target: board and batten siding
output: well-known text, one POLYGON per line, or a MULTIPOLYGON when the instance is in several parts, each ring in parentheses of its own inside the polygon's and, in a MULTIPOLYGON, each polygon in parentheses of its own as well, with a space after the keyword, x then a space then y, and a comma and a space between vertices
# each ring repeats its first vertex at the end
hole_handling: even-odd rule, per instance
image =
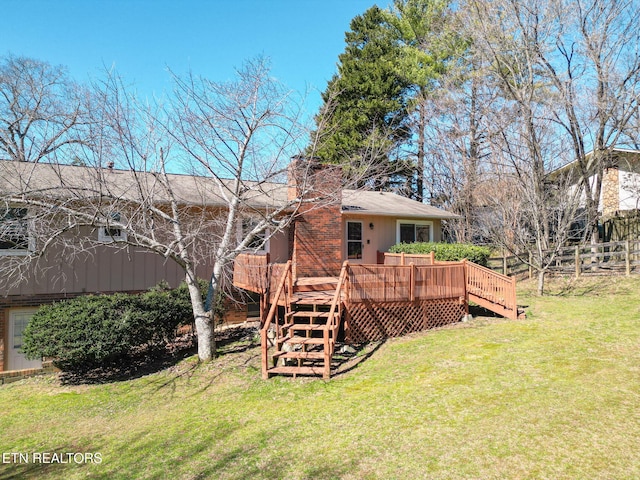
MULTIPOLYGON (((184 272, 178 264, 157 254, 132 247, 114 248, 105 245, 96 247, 91 252, 76 256, 72 262, 65 261, 58 252, 51 251, 33 267, 29 269, 24 280, 0 293, 3 297, 18 295, 24 296, 45 295, 60 293, 89 293, 146 290, 164 280, 172 287, 178 286, 184 279, 184 272)), ((197 271, 200 278, 208 278, 210 271, 204 266, 197 271)), ((0 262, 8 260, 0 257, 0 262)))

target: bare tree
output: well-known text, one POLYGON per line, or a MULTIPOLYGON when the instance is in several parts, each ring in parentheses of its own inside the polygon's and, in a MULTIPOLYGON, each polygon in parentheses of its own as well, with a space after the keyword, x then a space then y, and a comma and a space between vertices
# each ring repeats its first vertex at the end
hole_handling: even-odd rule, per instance
POLYGON ((86 90, 71 80, 63 67, 56 66, 34 59, 9 55, 0 60, 0 159, 35 162, 55 159, 57 154, 65 153, 59 157, 70 161, 74 158, 73 147, 86 143, 87 103, 88 99, 86 90))
POLYGON ((551 0, 543 2, 545 21, 554 27, 546 41, 536 43, 536 54, 555 93, 558 104, 553 117, 571 145, 584 192, 589 234, 593 243, 598 242, 598 209, 603 173, 610 160, 611 150, 628 137, 638 112, 640 91, 640 51, 638 47, 640 36, 637 26, 640 19, 640 6, 636 0, 551 0))
POLYGON ((566 155, 562 149, 563 143, 552 120, 556 97, 546 86, 547 80, 539 63, 539 51, 546 43, 555 24, 546 21, 545 10, 536 2, 525 6, 514 0, 492 2, 472 2, 474 37, 476 47, 490 65, 491 78, 501 92, 501 99, 490 121, 499 126, 490 140, 492 162, 497 185, 502 185, 495 195, 496 201, 491 210, 495 218, 488 223, 494 239, 513 253, 524 256, 523 260, 535 267, 538 273, 538 293, 543 294, 545 273, 562 245, 566 240, 578 206, 578 195, 551 178, 550 173, 566 155))
POLYGON ((266 61, 260 59, 246 64, 233 82, 217 83, 190 74, 185 77, 173 76, 175 85, 174 95, 161 105, 140 102, 115 74, 110 73, 95 90, 91 128, 93 143, 82 151, 84 167, 70 172, 67 165, 8 162, 0 176, 5 204, 28 207, 28 221, 35 225, 33 254, 13 262, 13 272, 56 245, 68 259, 88 251, 95 242, 95 236, 77 235, 85 228, 102 228, 110 237, 112 249, 132 246, 154 252, 175 262, 183 269, 190 296, 198 340, 198 356, 203 361, 215 356, 214 322, 211 313, 205 307, 197 279, 198 268, 205 265, 211 268, 211 288, 214 299, 223 293, 225 272, 239 253, 263 244, 288 226, 303 203, 318 205, 335 201, 337 192, 322 190, 322 182, 313 181, 314 166, 309 162, 299 162, 296 169, 297 195, 293 198, 287 196, 286 175, 292 154, 302 151, 307 134, 300 121, 300 113, 285 90, 270 76, 266 61), (171 174, 171 167, 192 175, 171 174))

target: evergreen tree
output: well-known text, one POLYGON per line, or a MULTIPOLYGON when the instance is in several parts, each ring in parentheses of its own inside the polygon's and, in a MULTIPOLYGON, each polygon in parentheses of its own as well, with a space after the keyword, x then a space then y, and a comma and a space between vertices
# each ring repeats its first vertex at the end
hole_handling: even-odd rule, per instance
POLYGON ((345 165, 345 171, 363 176, 362 184, 366 183, 364 173, 373 187, 388 189, 405 182, 412 173, 398 155, 399 147, 410 136, 407 96, 409 81, 398 70, 401 60, 402 50, 388 23, 387 13, 375 6, 351 20, 350 31, 345 33, 346 49, 339 57, 338 73, 331 79, 322 97, 325 105, 316 118, 318 143, 313 153, 325 161, 345 165))

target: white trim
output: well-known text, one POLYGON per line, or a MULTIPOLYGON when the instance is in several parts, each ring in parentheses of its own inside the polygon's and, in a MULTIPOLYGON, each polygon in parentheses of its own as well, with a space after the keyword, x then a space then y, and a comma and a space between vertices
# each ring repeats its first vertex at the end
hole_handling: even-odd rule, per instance
POLYGON ((429 237, 429 241, 432 242, 434 241, 434 222, 432 221, 421 220, 407 219, 396 219, 396 243, 400 243, 400 225, 403 224, 424 225, 428 225, 430 228, 429 237))

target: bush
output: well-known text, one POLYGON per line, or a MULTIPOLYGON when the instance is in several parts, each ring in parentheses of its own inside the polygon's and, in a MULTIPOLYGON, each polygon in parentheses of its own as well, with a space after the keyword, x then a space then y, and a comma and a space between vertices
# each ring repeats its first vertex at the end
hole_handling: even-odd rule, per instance
POLYGON ((63 370, 79 371, 89 369, 122 360, 131 354, 142 349, 151 349, 162 346, 175 337, 177 327, 193 321, 191 305, 186 287, 173 290, 164 290, 161 286, 140 295, 118 294, 80 297, 43 306, 36 312, 25 329, 23 351, 28 358, 52 357, 57 367, 63 370))
POLYGON ((423 254, 428 254, 434 250, 436 260, 445 261, 459 261, 465 259, 483 266, 487 266, 490 253, 490 249, 486 247, 475 246, 470 244, 452 244, 427 242, 429 243, 413 243, 409 244, 403 243, 392 246, 389 250, 390 253, 423 254))

